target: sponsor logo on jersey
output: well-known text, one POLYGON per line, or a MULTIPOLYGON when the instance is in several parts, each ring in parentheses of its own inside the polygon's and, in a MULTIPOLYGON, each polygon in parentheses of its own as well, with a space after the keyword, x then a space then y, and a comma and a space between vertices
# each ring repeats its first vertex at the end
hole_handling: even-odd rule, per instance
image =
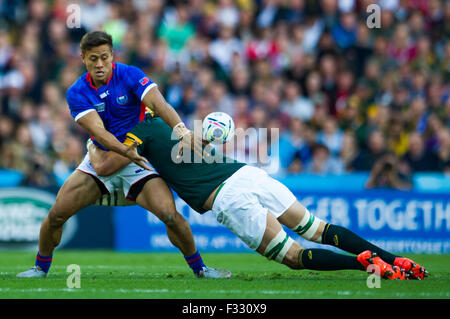
POLYGON ((95 104, 94 107, 96 108, 97 112, 101 112, 105 111, 105 102, 100 102, 102 103, 95 104))
POLYGON ((100 93, 100 98, 104 99, 106 97, 109 95, 109 90, 106 91, 101 94, 100 93))
POLYGON ((126 104, 128 100, 128 96, 126 95, 121 95, 116 98, 116 102, 121 105, 122 105, 126 104))

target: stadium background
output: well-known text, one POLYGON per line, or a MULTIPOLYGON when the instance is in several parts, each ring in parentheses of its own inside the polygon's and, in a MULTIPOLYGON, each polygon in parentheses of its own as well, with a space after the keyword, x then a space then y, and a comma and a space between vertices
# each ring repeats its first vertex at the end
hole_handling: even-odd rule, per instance
MULTIPOLYGON (((434 0, 319 0, 260 0, 121 1, 20 0, 0 2, 0 246, 8 248, 35 248, 40 225, 58 189, 84 156, 87 134, 71 119, 65 99, 65 91, 85 70, 79 55, 79 41, 85 32, 101 28, 113 35, 115 60, 141 67, 157 83, 167 99, 189 125, 215 109, 232 114, 238 128, 280 128, 280 139, 276 141, 278 170, 271 172, 289 187, 310 210, 325 220, 346 226, 389 250, 419 253, 450 253, 450 182, 448 178, 450 171, 450 2, 434 0), (381 28, 368 28, 366 7, 375 2, 381 9, 381 28), (79 4, 82 26, 69 27, 69 4, 79 4)), ((102 248, 129 251, 172 251, 161 223, 138 207, 88 207, 68 222, 61 248, 102 248)), ((215 221, 211 214, 198 215, 177 198, 177 206, 191 224, 198 247, 203 251, 249 251, 236 237, 215 221)))

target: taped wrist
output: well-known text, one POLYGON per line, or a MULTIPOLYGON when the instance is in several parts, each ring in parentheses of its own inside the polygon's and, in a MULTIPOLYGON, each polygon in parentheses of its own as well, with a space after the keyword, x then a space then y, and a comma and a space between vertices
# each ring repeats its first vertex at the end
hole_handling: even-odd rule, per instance
POLYGON ((181 140, 184 136, 185 135, 189 133, 190 131, 188 130, 183 122, 180 122, 173 127, 173 131, 177 134, 177 137, 181 140))
MULTIPOLYGON (((292 229, 295 233, 308 240, 312 240, 312 239, 316 232, 322 220, 321 219, 316 217, 310 213, 308 209, 305 208, 305 212, 304 216, 300 222, 293 228, 292 229)), ((318 236, 320 237, 314 240, 314 241, 318 243, 322 243, 322 236, 318 236)))

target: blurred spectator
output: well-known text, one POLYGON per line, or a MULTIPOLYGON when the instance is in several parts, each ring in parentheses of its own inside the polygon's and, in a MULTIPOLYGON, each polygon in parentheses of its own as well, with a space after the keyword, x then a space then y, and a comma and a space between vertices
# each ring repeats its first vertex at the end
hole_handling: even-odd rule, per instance
POLYGON ((188 53, 184 50, 188 47, 188 42, 192 39, 196 32, 195 28, 192 23, 189 22, 189 14, 187 5, 181 3, 176 6, 172 19, 171 12, 167 13, 158 30, 158 36, 167 44, 167 53, 166 60, 169 68, 172 69, 179 63, 184 66, 186 66, 188 62, 188 53))
POLYGON ((248 41, 245 50, 247 59, 251 62, 257 60, 263 59, 267 59, 271 61, 274 60, 279 52, 278 44, 273 37, 273 33, 272 29, 268 28, 261 28, 255 31, 256 36, 248 41))
POLYGON ((336 0, 320 0, 321 16, 324 21, 327 28, 330 29, 337 23, 338 19, 338 1, 336 0))
POLYGON ((348 171, 350 165, 355 158, 358 153, 358 149, 356 141, 356 139, 353 132, 351 131, 350 131, 343 133, 342 144, 339 154, 339 158, 343 163, 345 170, 348 171))
POLYGON ((209 48, 209 53, 211 57, 220 67, 222 71, 229 72, 231 69, 233 56, 236 54, 239 56, 242 56, 243 48, 242 42, 236 37, 234 35, 235 30, 231 27, 227 25, 220 25, 219 37, 211 42, 209 48))
POLYGON ((235 108, 234 101, 231 96, 228 92, 226 87, 224 83, 219 81, 215 81, 212 85, 210 92, 210 96, 213 104, 216 110, 227 113, 233 117, 235 114, 235 108))
POLYGON ((324 174, 322 175, 331 174, 342 174, 344 171, 344 167, 342 161, 337 157, 332 156, 328 148, 324 144, 316 143, 312 148, 312 156, 311 160, 306 163, 304 169, 304 173, 317 174, 324 174))
MULTIPOLYGON (((274 144, 280 147, 281 172, 328 171, 328 157, 341 162, 345 171, 376 171, 374 164, 388 151, 396 156, 398 169, 405 175, 422 171, 449 172, 450 85, 450 5, 443 0, 420 1, 383 0, 378 2, 381 7, 381 28, 369 29, 366 24, 368 0, 291 0, 237 0, 129 1, 89 0, 79 1, 81 13, 81 28, 70 28, 66 25, 68 1, 21 0, 0 2, 0 167, 21 170, 26 176, 24 183, 43 186, 61 182, 74 167, 84 149, 86 134, 71 118, 65 99, 65 91, 86 71, 79 57, 79 40, 86 31, 102 29, 112 34, 116 61, 135 65, 143 69, 159 87, 189 126, 210 112, 220 110, 233 116, 237 128, 253 130, 254 147, 244 146, 239 156, 245 156, 264 146, 265 138, 267 153, 274 144), (279 128, 280 140, 275 144, 270 133, 266 136, 254 128, 279 128), (319 148, 314 162, 311 150, 316 143, 325 144, 330 155, 319 148)), ((385 185, 389 179, 384 177, 375 184, 385 185)))
POLYGON ((124 37, 127 32, 129 26, 127 22, 124 18, 123 15, 125 7, 121 2, 111 2, 109 5, 109 16, 107 21, 103 25, 102 29, 113 37, 113 48, 117 51, 121 50, 123 42, 124 37))
POLYGON ((391 154, 386 154, 377 160, 373 166, 369 178, 366 183, 366 189, 381 188, 390 188, 400 190, 408 190, 412 188, 412 184, 411 180, 410 175, 406 174, 400 170, 398 159, 395 155, 391 154))
POLYGON ((236 68, 231 71, 229 89, 231 94, 236 95, 249 95, 250 93, 250 76, 249 71, 245 68, 236 68))
POLYGON ((59 182, 63 182, 73 171, 78 165, 82 159, 84 151, 83 146, 80 140, 72 136, 68 136, 62 149, 59 150, 61 155, 59 159, 57 159, 53 165, 52 170, 56 178, 59 182))
POLYGON ((81 23, 88 32, 96 29, 106 22, 109 16, 109 12, 108 5, 105 1, 99 0, 86 0, 81 3, 80 8, 80 12, 82 12, 81 19, 81 23))
POLYGON ((215 13, 217 22, 220 24, 225 25, 232 27, 236 27, 239 21, 239 12, 235 5, 233 0, 219 0, 219 7, 216 11, 215 13))
POLYGON ((335 42, 340 48, 344 49, 348 48, 356 43, 357 35, 357 22, 355 14, 351 11, 348 11, 341 14, 339 22, 332 28, 331 33, 335 42))
POLYGON ((447 129, 443 129, 438 132, 437 131, 438 148, 437 146, 438 167, 439 171, 449 174, 450 172, 450 131, 447 127, 447 129))
POLYGON ((439 171, 438 159, 435 153, 425 147, 425 144, 422 135, 416 132, 410 135, 409 140, 409 145, 408 152, 403 156, 403 160, 407 162, 413 172, 417 172, 422 171, 422 172, 431 171, 439 171))
POLYGON ((409 145, 409 135, 408 131, 404 130, 404 122, 400 116, 390 118, 389 124, 386 131, 387 137, 386 144, 387 142, 387 150, 393 153, 400 158, 408 151, 409 145))
POLYGON ((290 122, 289 130, 281 134, 279 144, 280 159, 280 163, 283 169, 287 169, 291 165, 294 158, 299 160, 300 162, 304 162, 309 159, 310 155, 310 150, 308 146, 307 142, 305 138, 305 134, 306 128, 304 123, 301 119, 297 118, 292 118, 290 122))
POLYGON ((317 137, 317 141, 325 145, 333 156, 337 156, 340 151, 342 146, 343 134, 339 127, 336 119, 332 117, 327 117, 324 121, 323 129, 318 132, 317 137))
POLYGON ((392 59, 399 65, 410 62, 414 57, 416 53, 414 43, 410 36, 409 29, 407 24, 402 23, 397 26, 393 35, 392 41, 388 46, 388 56, 392 59))
POLYGON ((304 166, 303 162, 301 159, 301 154, 300 156, 299 152, 296 152, 293 157, 292 161, 291 161, 289 166, 287 169, 287 171, 288 173, 297 174, 302 172, 304 168, 303 166, 304 166))
POLYGON ((277 16, 281 10, 280 5, 280 1, 278 0, 263 0, 262 3, 262 7, 259 13, 256 18, 256 23, 258 27, 262 27, 263 28, 268 27, 274 24, 277 18, 277 16))
POLYGON ((281 104, 281 110, 292 118, 293 117, 302 119, 303 121, 307 121, 311 119, 313 115, 314 111, 314 105, 312 101, 308 98, 304 97, 301 93, 301 88, 297 83, 293 81, 289 81, 284 88, 284 98, 281 104))
POLYGON ((369 134, 367 141, 367 147, 360 150, 355 158, 350 165, 350 169, 356 171, 370 171, 377 160, 386 154, 385 138, 380 130, 376 130, 369 134))

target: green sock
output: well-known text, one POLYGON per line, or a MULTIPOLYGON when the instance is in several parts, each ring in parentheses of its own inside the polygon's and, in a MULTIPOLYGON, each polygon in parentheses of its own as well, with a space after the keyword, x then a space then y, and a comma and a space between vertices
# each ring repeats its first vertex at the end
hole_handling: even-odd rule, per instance
POLYGON ((299 254, 299 262, 301 266, 306 269, 317 270, 346 270, 351 269, 364 270, 364 267, 360 264, 355 256, 351 256, 343 254, 336 253, 332 251, 323 249, 302 249, 299 254))
POLYGON ((355 254, 359 254, 367 250, 374 252, 382 259, 386 262, 392 264, 397 256, 394 255, 374 245, 360 237, 351 231, 343 227, 336 225, 330 224, 326 224, 322 237, 322 243, 334 246, 339 248, 347 252, 355 254))

